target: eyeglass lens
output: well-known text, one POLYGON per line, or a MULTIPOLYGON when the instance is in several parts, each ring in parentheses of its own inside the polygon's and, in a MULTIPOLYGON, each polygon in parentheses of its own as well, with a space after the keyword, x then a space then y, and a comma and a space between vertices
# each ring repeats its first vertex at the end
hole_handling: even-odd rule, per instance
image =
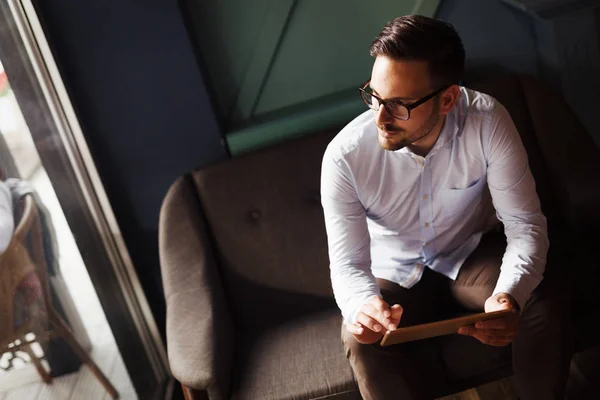
MULTIPOLYGON (((391 115, 397 118, 402 119, 407 119, 409 114, 408 109, 403 105, 396 102, 386 102, 385 105, 386 111, 391 115)), ((367 105, 370 108, 377 111, 380 107, 380 103, 377 98, 367 91, 363 91, 362 94, 364 101, 367 105)))

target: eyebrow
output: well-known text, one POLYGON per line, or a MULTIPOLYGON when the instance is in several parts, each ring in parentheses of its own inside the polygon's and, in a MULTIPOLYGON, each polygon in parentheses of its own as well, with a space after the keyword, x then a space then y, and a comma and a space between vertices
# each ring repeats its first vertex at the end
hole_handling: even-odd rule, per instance
MULTIPOLYGON (((417 100, 417 98, 415 97, 395 97, 390 99, 385 99, 383 100, 391 101, 398 100, 402 101, 406 101, 417 100)), ((378 96, 380 96, 378 92, 374 89, 371 86, 372 91, 378 96)))

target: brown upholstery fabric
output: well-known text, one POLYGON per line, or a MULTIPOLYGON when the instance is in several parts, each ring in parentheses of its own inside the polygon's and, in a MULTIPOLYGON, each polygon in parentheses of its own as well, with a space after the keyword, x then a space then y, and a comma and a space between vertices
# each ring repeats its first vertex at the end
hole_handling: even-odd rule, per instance
POLYGON ((240 333, 238 340, 240 344, 240 354, 238 360, 232 399, 296 399, 347 398, 360 399, 350 366, 344 354, 339 335, 341 316, 337 309, 330 310, 292 321, 261 331, 248 331, 240 333))
POLYGON ((540 151, 548 168, 547 174, 552 177, 554 202, 560 209, 565 221, 561 230, 550 230, 551 245, 549 257, 573 285, 573 313, 576 317, 576 348, 586 348, 597 340, 597 333, 600 327, 596 312, 600 307, 600 297, 597 292, 600 285, 600 257, 595 248, 598 244, 598 229, 600 223, 600 151, 560 94, 548 89, 531 77, 523 76, 521 81, 540 151), (595 312, 595 318, 588 317, 595 312))
POLYGON ((207 241, 206 232, 193 184, 190 179, 180 178, 174 183, 165 197, 161 211, 159 240, 161 268, 167 308, 167 343, 169 360, 172 372, 182 384, 197 389, 208 389, 212 399, 227 399, 230 382, 232 359, 232 345, 233 337, 230 319, 214 259, 207 241))
POLYGON ((600 298, 598 290, 600 286, 600 255, 597 250, 598 242, 598 235, 577 234, 569 231, 561 231, 551 236, 551 245, 548 258, 557 267, 564 281, 572 284, 572 312, 574 325, 575 351, 583 350, 598 343, 600 328, 600 316, 598 312, 600 308, 600 298))
POLYGON ((553 180, 558 203, 570 227, 575 231, 588 233, 597 231, 600 224, 600 208, 598 202, 600 198, 600 151, 565 101, 556 93, 549 90, 529 77, 523 77, 522 82, 526 94, 525 99, 529 108, 539 146, 547 165, 549 174, 553 180))
POLYGON ((258 326, 295 317, 334 306, 329 275, 328 259, 323 214, 319 198, 321 160, 326 146, 335 133, 316 135, 235 159, 194 173, 203 208, 215 240, 225 285, 235 319, 234 323, 240 328, 258 326))

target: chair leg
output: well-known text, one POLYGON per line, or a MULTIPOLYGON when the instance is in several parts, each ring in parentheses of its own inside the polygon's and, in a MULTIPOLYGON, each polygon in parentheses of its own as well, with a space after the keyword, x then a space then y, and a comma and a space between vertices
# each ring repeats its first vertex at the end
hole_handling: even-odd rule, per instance
POLYGON ((105 389, 113 399, 119 399, 119 394, 115 388, 89 355, 81 346, 77 340, 72 334, 70 330, 60 316, 58 316, 53 310, 48 313, 50 322, 53 326, 56 332, 66 340, 67 342, 84 364, 86 364, 93 374, 100 382, 105 389))
POLYGON ((199 391, 188 387, 183 384, 181 384, 184 395, 184 399, 187 400, 208 400, 208 396, 205 391, 199 391))
MULTIPOLYGON (((44 383, 48 384, 52 384, 52 378, 41 363, 41 361, 34 353, 30 345, 26 344, 21 347, 29 356, 31 360, 37 371, 44 383)), ((23 339, 23 342, 26 343, 26 339, 23 339)))

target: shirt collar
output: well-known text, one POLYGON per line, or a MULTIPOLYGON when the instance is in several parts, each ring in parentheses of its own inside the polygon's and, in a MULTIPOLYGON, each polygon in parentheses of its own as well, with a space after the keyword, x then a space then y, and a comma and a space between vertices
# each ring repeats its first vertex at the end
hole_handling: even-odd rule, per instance
MULTIPOLYGON (((460 96, 452 110, 448 114, 446 117, 438 138, 432 149, 430 151, 427 156, 434 154, 439 149, 447 143, 454 139, 459 130, 460 115, 462 115, 463 101, 465 95, 461 89, 460 96)), ((397 151, 399 153, 407 154, 412 156, 414 154, 407 146, 397 151)))
POLYGON ((458 100, 457 102, 451 111, 447 114, 439 136, 436 142, 431 150, 428 155, 433 154, 439 149, 447 143, 454 139, 459 129, 458 118, 460 103, 458 100))

